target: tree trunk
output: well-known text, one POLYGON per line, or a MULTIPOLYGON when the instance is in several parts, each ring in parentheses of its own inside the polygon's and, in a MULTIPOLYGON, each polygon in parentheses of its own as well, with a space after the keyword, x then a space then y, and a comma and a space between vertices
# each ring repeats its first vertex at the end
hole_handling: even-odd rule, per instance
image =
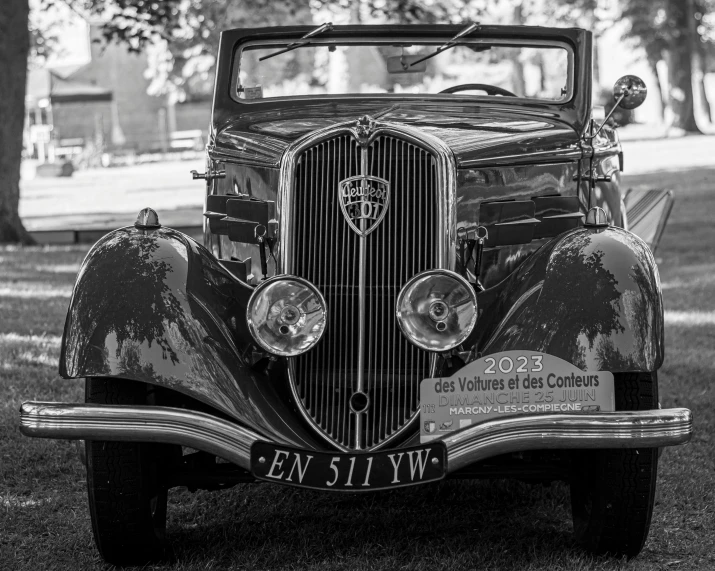
MULTIPOLYGON (((512 63, 512 86, 515 94, 520 97, 526 97, 526 89, 524 69, 523 63, 520 58, 521 54, 517 49, 516 55, 512 63)), ((515 25, 524 25, 524 19, 521 1, 514 6, 513 11, 512 23, 515 25)))
POLYGON ((648 57, 648 63, 652 73, 656 81, 656 93, 658 97, 660 117, 661 122, 665 122, 666 111, 668 107, 668 102, 666 94, 663 88, 659 71, 657 66, 658 62, 655 58, 648 57))
POLYGON ((359 0, 354 0, 351 4, 350 11, 351 19, 350 24, 356 25, 361 23, 361 6, 362 2, 359 0))
POLYGON ((692 82, 692 47, 690 19, 694 18, 693 0, 667 0, 667 8, 669 19, 673 25, 672 36, 669 42, 668 57, 668 69, 670 89, 670 106, 673 112, 673 127, 689 132, 701 133, 696 123, 694 112, 694 96, 692 82))
POLYGON ((0 0, 0 73, 3 77, 0 81, 0 242, 31 242, 31 238, 22 225, 18 212, 20 192, 19 185, 23 143, 23 133, 27 69, 30 37, 28 30, 29 0, 0 0))
POLYGON ((696 85, 698 90, 699 100, 703 113, 708 122, 712 124, 713 120, 709 101, 706 90, 705 81, 707 71, 705 63, 705 56, 704 45, 695 31, 693 41, 695 43, 694 50, 694 66, 696 70, 697 81, 696 85))
POLYGON ((599 44, 600 36, 594 33, 593 43, 592 62, 592 80, 594 86, 601 87, 600 53, 600 49, 599 44))
POLYGON ((705 71, 700 76, 698 85, 699 87, 700 97, 702 104, 704 113, 706 117, 711 124, 713 123, 713 119, 709 100, 706 89, 705 80, 705 71))

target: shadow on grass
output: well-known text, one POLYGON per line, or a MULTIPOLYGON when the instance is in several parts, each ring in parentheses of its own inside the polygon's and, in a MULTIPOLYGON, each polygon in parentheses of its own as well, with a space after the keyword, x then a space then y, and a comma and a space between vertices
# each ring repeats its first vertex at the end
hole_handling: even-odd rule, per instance
POLYGON ((192 499, 179 491, 174 498, 182 502, 170 510, 169 536, 180 562, 179 569, 193 561, 226 567, 240 563, 240 567, 267 569, 290 568, 450 568, 459 569, 504 567, 522 569, 537 561, 571 568, 567 561, 584 557, 572 541, 567 486, 559 483, 546 487, 510 481, 448 481, 421 487, 366 495, 345 495, 300 491, 267 484, 241 486, 219 494, 199 494, 192 499))

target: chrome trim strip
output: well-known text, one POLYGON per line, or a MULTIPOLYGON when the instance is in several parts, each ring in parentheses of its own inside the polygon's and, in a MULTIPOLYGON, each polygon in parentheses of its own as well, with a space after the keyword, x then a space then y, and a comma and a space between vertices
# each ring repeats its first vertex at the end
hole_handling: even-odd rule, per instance
MULTIPOLYGON (((366 241, 367 237, 364 234, 358 237, 359 243, 358 280, 358 345, 357 349, 358 353, 357 365, 356 392, 365 392, 365 347, 366 341, 365 324, 367 307, 366 306, 366 271, 365 266, 367 258, 366 241)), ((355 415, 356 428, 355 431, 355 449, 362 449, 361 437, 363 413, 350 412, 355 415)), ((363 159, 365 162, 366 149, 362 149, 363 159)), ((364 219, 361 223, 361 229, 364 229, 364 219)))
POLYGON ((569 162, 583 158, 583 151, 576 142, 569 148, 556 150, 534 151, 526 154, 512 155, 506 155, 498 157, 472 159, 460 161, 457 168, 463 169, 477 167, 483 168, 490 167, 541 164, 556 164, 565 162, 569 162))
MULTIPOLYGON (((370 136, 366 139, 358 130, 355 119, 314 132, 295 141, 285 152, 282 159, 276 210, 281 213, 276 253, 280 273, 294 274, 290 262, 293 258, 293 207, 292 192, 297 164, 302 152, 316 146, 326 140, 343 135, 349 135, 362 146, 362 160, 366 159, 366 148, 379 136, 386 135, 400 139, 431 154, 435 161, 437 184, 436 194, 437 208, 435 215, 439 226, 436 230, 436 268, 452 270, 455 266, 456 246, 456 165, 453 153, 444 141, 419 129, 403 125, 370 120, 370 136)), ((359 243, 359 325, 361 329, 358 342, 358 358, 362 360, 363 366, 357 368, 362 372, 355 383, 359 391, 364 388, 365 336, 365 308, 365 245, 363 236, 359 243)), ((333 440, 308 411, 296 387, 294 363, 289 359, 288 368, 289 384, 301 415, 314 428, 319 435, 334 447, 346 451, 346 447, 333 440)), ((409 430, 417 420, 417 411, 402 427, 370 449, 377 449, 383 447, 409 430)), ((430 357, 431 375, 436 370, 436 358, 430 357)), ((355 415, 357 430, 364 420, 359 413, 355 415)), ((364 164, 361 171, 366 172, 364 164)))
POLYGON ((43 402, 26 402, 21 405, 20 431, 26 436, 43 438, 76 439, 167 443, 190 447, 219 456, 245 469, 250 471, 250 448, 256 440, 268 440, 257 433, 233 423, 204 413, 175 408, 151 406, 101 405, 43 402))
POLYGON ((527 450, 552 449, 576 449, 641 448, 669 446, 681 444, 690 440, 692 433, 692 412, 684 408, 669 409, 589 414, 547 414, 515 416, 487 421, 452 434, 442 439, 448 450, 448 473, 453 472, 477 461, 497 455, 527 450))
POLYGON ((274 160, 268 159, 263 159, 253 156, 247 156, 245 152, 241 151, 234 151, 225 147, 215 147, 212 149, 207 149, 207 154, 211 160, 223 163, 228 162, 234 162, 241 165, 278 169, 280 166, 280 161, 278 157, 274 160))
MULTIPOLYGON (((365 227, 365 219, 360 219, 360 226, 358 264, 358 343, 356 392, 365 392, 365 363, 366 327, 365 323, 366 317, 366 267, 367 255, 365 227)), ((363 419, 363 412, 349 412, 355 415, 355 439, 354 443, 355 449, 359 450, 363 448, 361 439, 363 419)), ((361 167, 360 172, 365 176, 368 172, 368 144, 360 145, 360 157, 361 167)))
MULTIPOLYGON (((693 422, 691 410, 683 408, 590 414, 552 414, 526 415, 490 420, 447 436, 443 440, 447 448, 449 474, 480 460, 502 454, 533 449, 570 449, 639 448, 672 446, 688 442, 692 436, 693 422)), ((25 436, 46 438, 104 440, 169 443, 186 446, 217 455, 250 471, 250 447, 257 440, 269 440, 250 430, 208 414, 181 409, 150 406, 94 405, 76 403, 24 402, 21 408, 20 430, 25 436)))

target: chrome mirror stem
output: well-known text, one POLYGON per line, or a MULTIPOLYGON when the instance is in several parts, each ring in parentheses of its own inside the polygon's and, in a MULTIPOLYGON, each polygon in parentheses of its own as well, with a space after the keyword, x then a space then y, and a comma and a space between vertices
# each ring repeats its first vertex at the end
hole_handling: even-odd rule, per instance
POLYGON ((619 97, 598 128, 595 133, 586 138, 590 140, 594 139, 600 132, 606 124, 609 119, 618 108, 620 104, 625 97, 627 93, 622 93, 619 97))

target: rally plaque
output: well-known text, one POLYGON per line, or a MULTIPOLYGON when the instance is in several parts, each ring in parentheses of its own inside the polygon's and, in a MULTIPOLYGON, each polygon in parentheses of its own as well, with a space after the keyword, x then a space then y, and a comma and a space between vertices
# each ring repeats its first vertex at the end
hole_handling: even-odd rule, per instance
POLYGON ((613 373, 606 371, 584 371, 570 363, 555 356, 533 351, 508 351, 483 357, 468 364, 450 377, 425 379, 420 384, 420 441, 425 443, 455 431, 489 419, 520 414, 598 412, 615 410, 613 373))

